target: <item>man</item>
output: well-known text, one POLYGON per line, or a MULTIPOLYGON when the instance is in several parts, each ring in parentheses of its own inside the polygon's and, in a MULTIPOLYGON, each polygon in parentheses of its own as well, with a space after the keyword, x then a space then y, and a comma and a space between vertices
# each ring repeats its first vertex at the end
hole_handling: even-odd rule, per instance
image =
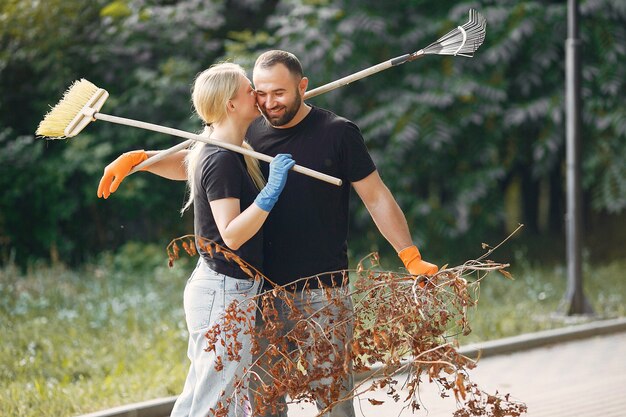
MULTIPOLYGON (((395 249, 409 272, 416 275, 437 273, 438 267, 422 260, 419 251, 412 241, 405 217, 389 190, 383 183, 367 150, 358 127, 351 122, 328 111, 306 104, 302 99, 309 83, 299 61, 293 54, 283 51, 268 51, 260 56, 255 63, 253 78, 259 108, 265 117, 254 121, 245 136, 255 150, 273 156, 279 153, 290 153, 298 164, 343 179, 343 186, 337 187, 303 175, 292 175, 264 225, 264 271, 267 277, 279 285, 285 285, 303 277, 317 276, 322 285, 332 286, 342 281, 328 272, 348 269, 347 244, 350 186, 354 187, 381 233, 395 249)), ((133 153, 129 153, 126 162, 115 162, 108 166, 97 194, 106 196, 116 189, 124 175, 136 164, 133 153), (112 176, 117 176, 115 183, 111 186, 112 176)), ((160 175, 176 179, 184 178, 181 153, 158 163, 165 167, 160 175)), ((355 416, 352 401, 343 401, 334 405, 328 416, 355 416)), ((352 391, 352 376, 347 373, 339 399, 352 391)), ((321 411, 334 399, 319 398, 317 406, 321 411)), ((352 310, 351 300, 344 298, 343 312, 352 310)), ((278 315, 282 317, 287 307, 277 302, 278 315)), ((251 383, 252 393, 260 388, 259 382, 252 378, 251 383)), ((273 410, 282 416, 286 416, 287 409, 279 406, 273 410)), ((330 308, 326 319, 332 323, 336 311, 330 308)), ((344 337, 351 338, 352 328, 349 322, 344 337)), ((283 330, 288 332, 294 323, 288 322, 283 330)), ((348 346, 344 340, 336 340, 337 345, 348 346)), ((310 305, 311 299, 299 300, 310 305)), ((310 293, 314 298, 317 290, 313 289, 310 293)), ((259 319, 257 326, 264 325, 259 319)))
POLYGON ((339 188, 302 175, 293 175, 264 227, 266 274, 274 281, 283 285, 297 278, 347 268, 348 199, 351 184, 365 204, 381 233, 399 253, 410 272, 416 274, 431 274, 437 271, 435 266, 421 260, 419 253, 413 244, 404 215, 378 174, 356 125, 328 111, 306 104, 302 99, 309 81, 303 76, 300 64, 295 55, 282 51, 269 51, 258 57, 252 73, 259 107, 265 117, 257 119, 248 130, 247 139, 255 150, 272 156, 282 152, 290 152, 298 164, 342 179, 345 183, 339 188))
MULTIPOLYGON (((269 278, 278 284, 285 285, 301 277, 318 276, 324 285, 333 285, 332 274, 322 274, 328 271, 337 271, 348 268, 347 248, 349 192, 351 184, 364 203, 381 233, 399 253, 410 272, 416 274, 431 274, 437 271, 436 266, 421 260, 419 252, 412 242, 405 217, 387 187, 383 183, 367 150, 359 129, 353 123, 330 112, 307 104, 302 100, 309 81, 303 75, 301 64, 294 55, 283 51, 270 51, 261 55, 255 63, 253 78, 259 107, 265 118, 258 118, 248 130, 247 139, 255 150, 273 156, 287 151, 301 165, 342 179, 344 185, 338 187, 301 175, 292 175, 264 227, 264 271, 269 278)), ((328 415, 337 416, 354 416, 352 400, 337 403, 328 415)), ((352 380, 349 374, 339 398, 352 390, 352 380)), ((323 409, 332 399, 320 398, 317 405, 319 410, 323 409)), ((348 298, 344 303, 344 311, 353 309, 348 298)), ((286 307, 279 302, 276 307, 281 315, 286 307)), ((337 339, 334 344, 340 349, 346 344, 337 339)), ((338 319, 330 308, 328 320, 338 319)), ((253 391, 259 388, 253 378, 251 385, 253 391)), ((347 328, 347 338, 351 336, 352 328, 347 328)), ((311 300, 295 300, 306 304, 311 300)), ((264 326, 260 320, 257 326, 264 326)))

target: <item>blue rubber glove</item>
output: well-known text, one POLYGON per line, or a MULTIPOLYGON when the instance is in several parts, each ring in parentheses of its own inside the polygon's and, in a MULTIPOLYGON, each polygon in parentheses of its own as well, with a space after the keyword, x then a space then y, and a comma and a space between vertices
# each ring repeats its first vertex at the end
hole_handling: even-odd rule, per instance
POLYGON ((290 154, 277 154, 270 164, 269 177, 266 186, 261 190, 255 200, 256 205, 265 211, 269 212, 275 204, 286 183, 288 171, 295 165, 295 163, 290 154))

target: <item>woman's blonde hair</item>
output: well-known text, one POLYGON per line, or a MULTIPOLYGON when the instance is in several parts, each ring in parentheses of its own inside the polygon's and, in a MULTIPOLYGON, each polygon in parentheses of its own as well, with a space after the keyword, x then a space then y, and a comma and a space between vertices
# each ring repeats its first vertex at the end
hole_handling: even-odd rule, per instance
MULTIPOLYGON (((196 112, 206 125, 203 134, 209 137, 212 132, 211 124, 220 122, 228 117, 227 109, 228 101, 235 97, 239 89, 241 76, 246 76, 244 69, 239 65, 232 63, 220 63, 212 66, 197 75, 192 90, 192 101, 196 112)), ((195 141, 185 159, 189 190, 189 197, 181 211, 184 212, 193 202, 194 197, 195 173, 200 155, 205 143, 195 141)), ((258 161, 254 158, 245 155, 244 158, 248 172, 259 190, 265 185, 265 179, 261 173, 258 161)), ((248 143, 244 141, 243 147, 252 149, 248 143)))

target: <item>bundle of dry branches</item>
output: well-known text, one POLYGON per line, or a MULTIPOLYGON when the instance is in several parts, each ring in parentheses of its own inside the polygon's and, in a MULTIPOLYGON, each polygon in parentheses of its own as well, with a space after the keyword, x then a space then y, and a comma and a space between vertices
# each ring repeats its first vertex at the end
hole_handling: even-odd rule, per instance
MULTIPOLYGON (((454 395, 457 402, 456 416, 519 416, 527 410, 524 404, 512 401, 508 395, 487 394, 469 379, 468 371, 476 366, 476 362, 458 352, 457 336, 469 334, 468 308, 477 305, 480 281, 490 272, 498 271, 508 277, 507 265, 485 260, 485 256, 452 268, 444 267, 433 277, 416 277, 408 274, 381 270, 376 254, 371 254, 360 262, 356 270, 336 271, 335 288, 325 286, 318 277, 303 278, 287 286, 276 285, 231 252, 209 240, 197 239, 199 246, 211 256, 217 253, 236 263, 253 279, 261 279, 271 288, 254 297, 259 325, 249 324, 246 331, 253 335, 252 351, 255 358, 242 379, 237 382, 237 391, 212 412, 216 416, 226 416, 229 408, 234 402, 247 403, 249 390, 254 393, 255 411, 275 410, 282 405, 280 399, 287 395, 292 402, 317 401, 327 406, 321 414, 343 401, 350 401, 377 389, 384 389, 390 398, 414 410, 423 408, 419 393, 423 383, 437 384, 441 397, 454 395), (342 388, 342 381, 352 372, 365 376, 347 393, 342 388), (323 288, 324 300, 319 300, 313 305, 310 301, 311 288, 323 288), (400 378, 408 395, 403 399, 397 386, 400 378), (279 316, 276 307, 277 303, 282 303, 282 311, 288 311, 287 316, 279 316), (294 324, 285 331, 285 320, 294 324)), ((232 329, 238 329, 230 323, 243 323, 247 316, 240 305, 229 305, 223 319, 207 332, 207 350, 214 350, 218 342, 227 349, 229 360, 238 360, 242 347, 232 329)), ((178 258, 181 246, 189 255, 195 255, 194 236, 185 236, 171 242, 167 249, 171 265, 178 258)), ((222 358, 217 358, 216 367, 221 366, 222 358)), ((374 406, 383 402, 369 399, 374 406)))

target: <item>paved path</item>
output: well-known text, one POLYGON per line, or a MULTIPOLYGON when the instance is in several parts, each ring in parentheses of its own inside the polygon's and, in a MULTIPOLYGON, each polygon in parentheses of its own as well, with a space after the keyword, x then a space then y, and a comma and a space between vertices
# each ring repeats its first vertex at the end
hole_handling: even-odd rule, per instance
MULTIPOLYGON (((470 374, 471 379, 488 392, 510 393, 512 398, 526 403, 528 407, 527 417, 626 417, 626 332, 614 334, 594 337, 508 354, 484 358, 470 374)), ((456 408, 454 398, 441 399, 429 384, 424 384, 421 397, 428 410, 421 410, 413 414, 408 410, 402 411, 402 406, 389 399, 381 392, 373 393, 372 398, 386 401, 382 406, 373 406, 365 399, 355 401, 357 416, 374 417, 410 416, 449 417, 456 408)), ((290 405, 289 417, 315 417, 315 407, 308 405, 290 405)))
MULTIPOLYGON (((510 393, 515 400, 525 402, 529 410, 525 417, 626 417, 626 318, 618 318, 517 336, 461 347, 459 351, 474 358, 480 350, 484 356, 476 369, 470 372, 471 379, 488 392, 510 393)), ((454 399, 441 399, 434 388, 425 382, 420 393, 425 409, 412 414, 400 405, 387 398, 383 392, 375 392, 360 400, 355 400, 357 416, 372 417, 420 416, 427 417, 450 417, 456 408, 454 399), (367 398, 386 401, 383 405, 374 407, 368 402, 367 398)), ((169 415, 176 397, 172 396, 118 407, 89 414, 81 417, 163 417, 169 415)), ((289 410, 289 417, 312 417, 316 415, 315 407, 308 405, 292 405, 289 410)))

